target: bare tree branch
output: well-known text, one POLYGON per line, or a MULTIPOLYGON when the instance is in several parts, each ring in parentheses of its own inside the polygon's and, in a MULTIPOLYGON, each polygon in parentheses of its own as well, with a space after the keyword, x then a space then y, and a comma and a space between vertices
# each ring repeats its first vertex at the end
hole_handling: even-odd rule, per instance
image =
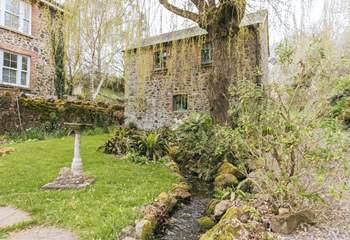
POLYGON ((168 0, 159 0, 160 4, 161 4, 167 9, 175 14, 185 18, 187 18, 193 21, 198 23, 200 19, 198 14, 197 14, 193 12, 182 9, 181 9, 170 3, 169 2, 168 0))

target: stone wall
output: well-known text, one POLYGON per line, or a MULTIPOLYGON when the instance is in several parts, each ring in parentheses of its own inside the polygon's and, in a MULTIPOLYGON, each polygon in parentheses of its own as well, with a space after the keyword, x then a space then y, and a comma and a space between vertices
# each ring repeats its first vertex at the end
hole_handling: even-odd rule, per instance
POLYGON ((120 105, 107 105, 103 103, 95 103, 79 101, 67 101, 51 99, 47 99, 39 97, 29 97, 25 96, 17 89, 10 89, 0 88, 0 134, 4 134, 19 131, 23 128, 26 129, 36 127, 40 127, 44 124, 53 122, 58 123, 79 121, 92 124, 97 127, 105 127, 113 125, 119 125, 123 123, 124 117, 124 107, 120 105))
POLYGON ((52 21, 54 21, 55 11, 37 0, 26 0, 32 4, 32 32, 31 36, 0 26, 0 49, 31 57, 31 72, 29 88, 21 88, 22 90, 43 96, 55 95, 54 83, 55 71, 55 65, 52 52, 52 47, 50 37, 50 28, 52 25, 52 21))
MULTIPOLYGON (((127 121, 136 123, 140 128, 147 129, 152 129, 171 125, 176 119, 180 119, 192 112, 197 112, 202 113, 209 112, 209 102, 207 97, 208 85, 207 83, 213 71, 212 65, 201 65, 201 41, 200 37, 180 40, 163 46, 170 54, 167 63, 167 67, 165 71, 154 71, 153 66, 153 58, 158 46, 153 46, 130 51, 125 54, 126 70, 126 93, 127 101, 125 113, 127 121), (183 94, 188 96, 188 111, 184 112, 173 112, 172 100, 173 95, 183 94)), ((232 78, 232 82, 237 80, 248 79, 254 81, 261 82, 267 80, 268 44, 268 39, 267 28, 263 23, 242 28, 238 38, 232 42, 232 51, 237 60, 237 74, 232 78)))

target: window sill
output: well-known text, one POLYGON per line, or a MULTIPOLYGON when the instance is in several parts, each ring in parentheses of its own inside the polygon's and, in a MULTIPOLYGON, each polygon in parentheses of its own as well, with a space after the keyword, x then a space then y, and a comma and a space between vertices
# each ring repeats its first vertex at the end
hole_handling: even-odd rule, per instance
POLYGON ((0 83, 0 87, 13 88, 15 88, 23 90, 30 91, 31 89, 29 87, 16 85, 14 84, 10 84, 0 83))
POLYGON ((165 73, 169 70, 166 68, 162 69, 154 69, 153 72, 159 74, 165 73))
POLYGON ((173 110, 174 113, 181 114, 188 113, 188 110, 173 110))
POLYGON ((8 31, 24 36, 32 39, 34 38, 33 36, 19 31, 5 26, 0 25, 0 29, 8 30, 8 31))
POLYGON ((213 66, 213 65, 212 61, 211 63, 201 63, 201 67, 204 68, 208 68, 213 66))

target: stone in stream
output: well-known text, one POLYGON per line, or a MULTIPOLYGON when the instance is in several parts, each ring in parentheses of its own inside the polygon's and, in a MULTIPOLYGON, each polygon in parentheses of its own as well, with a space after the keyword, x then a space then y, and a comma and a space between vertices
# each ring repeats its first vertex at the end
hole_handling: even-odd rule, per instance
POLYGON ((8 206, 6 207, 0 207, 0 229, 12 226, 18 224, 28 221, 32 220, 31 219, 30 215, 27 213, 12 207, 8 206))
POLYGON ((233 203, 232 202, 228 200, 225 200, 220 202, 215 206, 214 213, 214 215, 213 213, 215 219, 219 219, 229 208, 233 206, 233 203))

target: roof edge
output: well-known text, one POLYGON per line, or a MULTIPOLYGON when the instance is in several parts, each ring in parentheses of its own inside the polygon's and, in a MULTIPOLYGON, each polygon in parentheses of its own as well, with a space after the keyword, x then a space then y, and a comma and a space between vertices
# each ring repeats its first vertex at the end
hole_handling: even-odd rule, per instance
MULTIPOLYGON (((205 35, 208 33, 205 29, 203 29, 198 26, 194 26, 188 28, 165 33, 148 37, 140 40, 140 42, 131 44, 131 45, 126 47, 124 51, 127 51, 141 48, 150 47, 156 45, 177 41, 184 39, 187 39, 205 35)), ((247 27, 265 23, 268 17, 268 9, 263 9, 252 13, 246 14, 239 27, 247 27)))

